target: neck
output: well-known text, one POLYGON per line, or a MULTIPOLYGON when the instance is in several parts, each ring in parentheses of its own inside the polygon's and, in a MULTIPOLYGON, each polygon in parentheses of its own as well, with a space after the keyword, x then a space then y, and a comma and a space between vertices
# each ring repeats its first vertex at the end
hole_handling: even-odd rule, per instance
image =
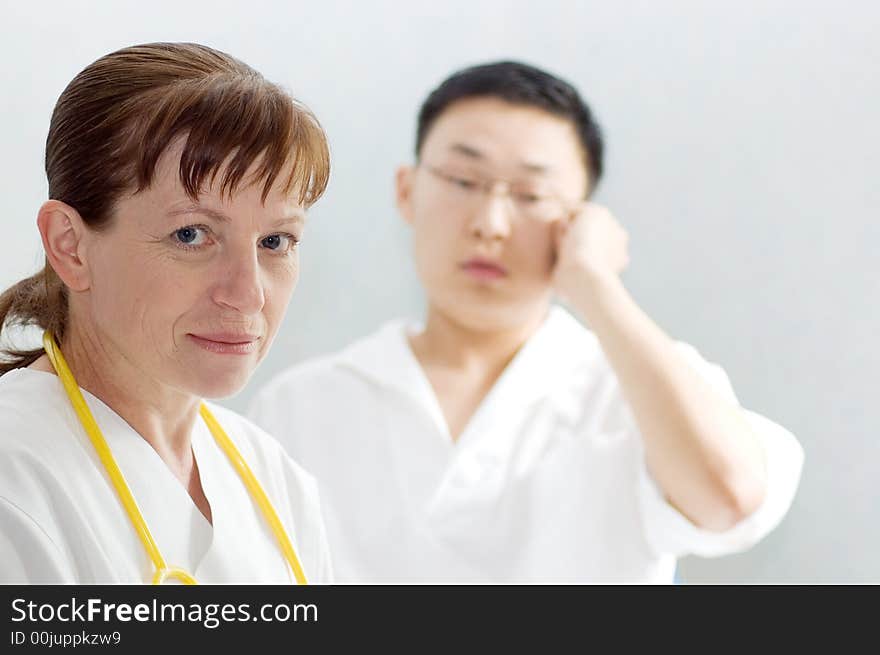
POLYGON ((417 359, 424 365, 439 365, 447 368, 492 370, 497 371, 503 370, 529 338, 538 328, 546 317, 547 308, 535 313, 534 318, 506 329, 480 330, 464 325, 432 305, 428 310, 424 331, 411 337, 410 342, 417 359))
POLYGON ((188 471, 192 464, 191 431, 198 414, 199 399, 150 379, 108 340, 101 339, 91 330, 69 329, 61 346, 61 350, 79 386, 98 398, 120 416, 143 438, 150 444, 159 455, 176 473, 188 471))

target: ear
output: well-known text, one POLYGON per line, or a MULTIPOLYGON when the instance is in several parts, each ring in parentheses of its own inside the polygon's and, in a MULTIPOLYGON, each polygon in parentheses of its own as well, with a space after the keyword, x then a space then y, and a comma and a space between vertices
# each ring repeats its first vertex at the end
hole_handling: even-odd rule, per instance
POLYGON ((412 225, 414 219, 414 215, 412 203, 412 193, 415 170, 413 166, 406 165, 398 168, 396 172, 396 204, 405 222, 412 225))
POLYGON ((73 291, 86 291, 89 287, 89 272, 82 255, 84 249, 83 238, 87 229, 80 215, 73 207, 56 200, 49 200, 42 205, 38 214, 37 223, 48 262, 65 285, 73 291))

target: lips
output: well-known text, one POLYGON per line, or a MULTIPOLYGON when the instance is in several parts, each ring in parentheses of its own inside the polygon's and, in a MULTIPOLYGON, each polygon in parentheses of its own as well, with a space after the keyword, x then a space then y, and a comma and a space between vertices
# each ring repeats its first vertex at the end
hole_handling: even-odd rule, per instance
POLYGON ((218 354, 245 355, 256 351, 260 337, 256 335, 241 333, 216 332, 214 333, 188 334, 187 336, 198 346, 210 352, 218 354))
POLYGON ((473 258, 461 263, 462 270, 473 277, 480 279, 496 279, 508 276, 507 270, 500 264, 493 260, 482 258, 473 258))

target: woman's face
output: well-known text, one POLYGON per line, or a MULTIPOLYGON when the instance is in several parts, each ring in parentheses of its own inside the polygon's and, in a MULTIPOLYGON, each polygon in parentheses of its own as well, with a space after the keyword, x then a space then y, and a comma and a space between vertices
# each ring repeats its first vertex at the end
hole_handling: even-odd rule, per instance
POLYGON ((237 393, 267 353, 298 279, 299 259, 296 245, 302 234, 305 217, 303 209, 277 185, 262 202, 263 180, 247 186, 245 181, 232 197, 222 195, 217 184, 203 191, 195 203, 185 192, 178 178, 180 145, 168 149, 159 161, 152 186, 117 202, 111 224, 106 230, 88 233, 86 248, 90 277, 86 310, 91 327, 106 353, 122 357, 145 377, 184 392, 211 399, 237 393))

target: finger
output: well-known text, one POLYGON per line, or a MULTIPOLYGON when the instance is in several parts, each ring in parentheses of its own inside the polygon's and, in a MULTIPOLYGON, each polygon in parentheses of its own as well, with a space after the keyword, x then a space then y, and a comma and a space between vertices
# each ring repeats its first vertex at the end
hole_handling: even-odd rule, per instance
POLYGON ((596 213, 610 213, 607 207, 594 201, 585 201, 584 204, 587 210, 596 213))
POLYGON ((558 246, 566 235, 567 234, 570 223, 564 220, 559 220, 553 222, 552 227, 553 235, 555 242, 558 246))
POLYGON ((584 201, 571 208, 567 215, 567 222, 571 223, 580 218, 590 213, 591 203, 588 201, 584 201))

